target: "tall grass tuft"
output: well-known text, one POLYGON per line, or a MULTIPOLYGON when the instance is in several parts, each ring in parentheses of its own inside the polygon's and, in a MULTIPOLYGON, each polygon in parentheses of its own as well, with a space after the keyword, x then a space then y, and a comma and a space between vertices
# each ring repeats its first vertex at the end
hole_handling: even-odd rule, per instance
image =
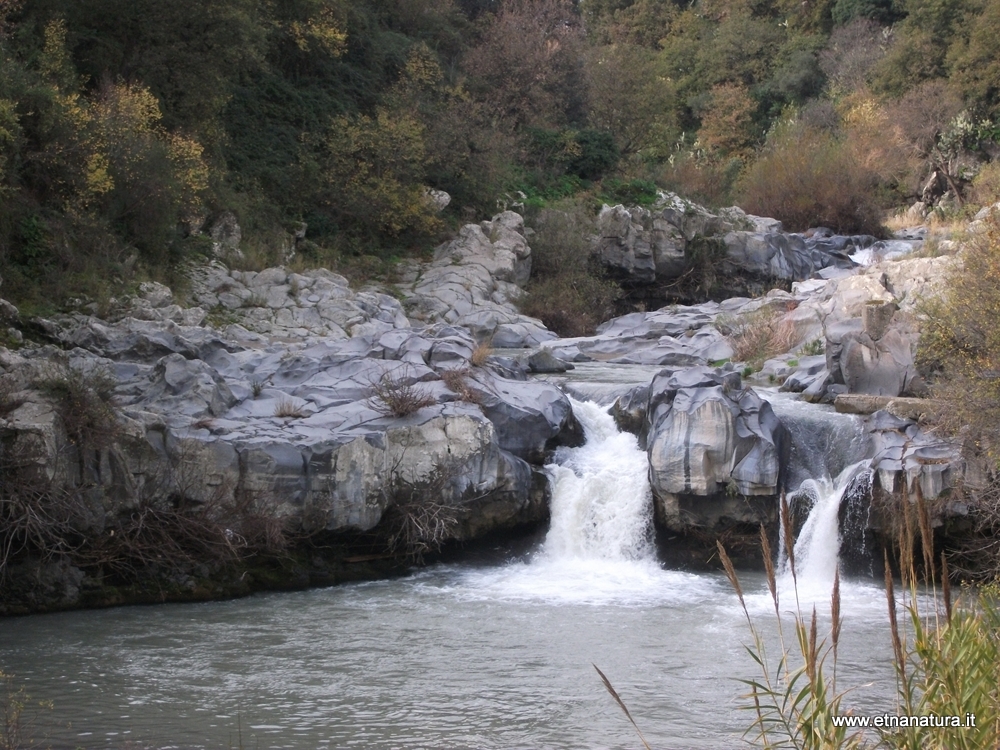
MULTIPOLYGON (((836 650, 840 632, 840 606, 839 575, 835 580, 831 606, 832 622, 830 644, 820 636, 817 611, 814 606, 808 618, 802 615, 797 605, 792 619, 795 635, 794 647, 786 645, 783 635, 783 624, 769 543, 762 527, 761 534, 766 556, 765 567, 778 624, 780 655, 775 663, 767 653, 763 635, 750 616, 736 572, 723 545, 718 543, 719 555, 728 578, 736 593, 750 628, 754 645, 745 648, 760 670, 760 679, 741 680, 751 691, 744 696, 753 702, 746 707, 756 716, 744 736, 752 743, 767 748, 799 748, 803 750, 827 750, 864 747, 864 739, 859 732, 835 725, 833 718, 841 714, 843 694, 836 691, 835 680, 828 681, 825 668, 828 658, 832 658, 835 672, 836 650)), ((794 540, 786 501, 782 503, 782 521, 789 564, 794 575, 794 540)))
MULTIPOLYGON (((903 504, 898 539, 902 585, 902 619, 888 551, 884 553, 886 603, 897 681, 896 713, 902 716, 956 717, 961 726, 879 728, 877 736, 834 724, 833 718, 843 713, 846 691, 837 691, 836 677, 842 620, 840 575, 835 573, 831 600, 829 641, 821 635, 816 608, 804 616, 797 603, 792 618, 796 640, 790 645, 785 642, 777 589, 770 545, 764 528, 761 533, 768 584, 777 619, 780 652, 776 663, 766 652, 762 634, 750 616, 736 572, 723 546, 719 544, 720 558, 750 627, 753 644, 746 649, 760 670, 761 678, 742 681, 749 687, 747 708, 755 717, 745 734, 752 744, 766 748, 794 748, 798 750, 839 750, 843 748, 887 748, 898 750, 995 750, 1000 744, 1000 583, 982 587, 965 601, 953 606, 947 558, 942 554, 939 570, 935 565, 930 514, 918 491, 903 504), (929 611, 921 612, 921 603, 929 598, 919 589, 914 553, 919 533, 924 579, 933 603, 929 611), (935 586, 940 574, 944 612, 942 616, 935 586)), ((785 549, 796 590, 793 525, 787 503, 781 499, 781 520, 785 549)))

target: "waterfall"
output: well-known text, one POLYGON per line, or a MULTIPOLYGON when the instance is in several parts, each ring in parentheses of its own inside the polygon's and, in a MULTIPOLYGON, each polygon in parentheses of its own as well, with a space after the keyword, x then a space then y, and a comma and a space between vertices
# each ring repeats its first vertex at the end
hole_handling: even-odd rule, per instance
POLYGON ((580 402, 571 398, 574 414, 586 432, 586 444, 576 448, 559 448, 547 469, 551 490, 551 526, 541 547, 530 559, 514 561, 500 568, 470 571, 463 574, 465 597, 490 599, 545 601, 551 603, 628 606, 670 603, 699 603, 715 597, 726 584, 687 572, 663 570, 656 557, 653 542, 652 505, 647 458, 634 435, 619 432, 606 408, 592 402, 580 402))
MULTIPOLYGON (((793 488, 787 495, 793 514, 800 519, 808 513, 798 532, 794 546, 796 581, 801 599, 823 599, 829 597, 835 573, 840 562, 842 543, 847 541, 862 548, 864 543, 864 529, 855 529, 846 541, 840 529, 841 506, 845 501, 856 506, 869 495, 871 474, 867 463, 868 439, 861 419, 852 415, 838 414, 828 407, 805 403, 775 394, 767 394, 767 398, 790 433, 792 445, 788 469, 788 485, 793 488)), ((782 529, 779 564, 782 588, 790 591, 793 583, 786 556, 782 529)))
POLYGON ((824 477, 805 480, 788 498, 794 513, 801 513, 803 509, 808 509, 808 515, 799 532, 794 544, 795 576, 793 580, 781 530, 780 553, 781 588, 790 592, 793 585, 797 586, 800 598, 809 600, 829 598, 839 561, 842 538, 839 523, 841 505, 845 499, 870 489, 870 472, 865 461, 860 461, 843 469, 836 478, 824 477))
POLYGON ((573 558, 613 560, 638 560, 651 558, 652 552, 652 510, 646 453, 640 449, 635 435, 619 432, 611 416, 597 403, 572 401, 573 411, 586 433, 586 444, 576 449, 561 449, 556 455, 556 463, 548 466, 552 491, 550 528, 543 547, 543 554, 551 559, 573 558))

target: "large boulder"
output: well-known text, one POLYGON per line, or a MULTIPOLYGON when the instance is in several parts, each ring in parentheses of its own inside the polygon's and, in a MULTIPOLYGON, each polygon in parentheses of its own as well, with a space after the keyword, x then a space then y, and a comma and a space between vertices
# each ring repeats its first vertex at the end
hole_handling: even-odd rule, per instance
POLYGON ((687 267, 689 243, 699 237, 720 235, 737 228, 747 228, 752 225, 740 209, 728 209, 718 214, 713 214, 695 203, 687 201, 672 193, 661 193, 656 203, 651 208, 604 205, 598 216, 596 234, 593 241, 593 251, 600 262, 617 275, 632 283, 650 284, 660 280, 676 279, 687 267))
POLYGON ((773 496, 780 492, 786 432, 769 405, 750 389, 743 387, 738 373, 699 367, 658 376, 651 382, 647 412, 647 448, 651 487, 659 505, 660 517, 668 526, 711 525, 724 515, 737 519, 744 518, 737 496, 773 496), (688 504, 685 509, 695 517, 681 518, 682 499, 705 498, 710 502, 688 504))

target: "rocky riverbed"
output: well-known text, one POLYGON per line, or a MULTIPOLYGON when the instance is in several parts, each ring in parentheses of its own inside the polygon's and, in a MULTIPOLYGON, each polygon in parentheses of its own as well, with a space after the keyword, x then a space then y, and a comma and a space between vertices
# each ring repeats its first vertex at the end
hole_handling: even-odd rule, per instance
MULTIPOLYGON (((637 433, 647 452, 658 523, 673 534, 697 533, 701 540, 774 520, 789 453, 789 431, 757 389, 780 388, 866 414, 878 492, 900 495, 918 486, 926 499, 944 496, 957 481, 976 481, 959 450, 922 428, 926 389, 914 366, 919 300, 937 291, 955 256, 909 257, 923 244, 920 232, 877 243, 872 237, 837 237, 822 229, 803 235, 784 233, 779 223, 731 209, 716 213, 666 194, 655 208, 606 207, 600 215, 593 253, 623 281, 655 300, 709 247, 726 293, 757 294, 631 313, 604 323, 593 337, 562 339, 516 309, 516 301, 530 277, 531 251, 522 216, 509 211, 465 227, 426 264, 411 263, 395 287, 352 289, 344 278, 328 271, 234 271, 218 260, 190 270, 190 289, 181 301, 164 285, 148 282, 107 316, 90 311, 25 321, 5 302, 8 337, 42 342, 0 351, 0 439, 7 531, 0 581, 0 614, 121 602, 225 596, 265 587, 302 586, 382 573, 447 544, 537 527, 548 518, 545 465, 554 449, 584 439, 559 382, 534 377, 586 362, 655 365, 661 370, 649 383, 624 390, 608 404, 622 428, 637 433), (740 351, 740 341, 757 326, 782 343, 765 358, 740 351)), ((941 504, 942 516, 963 510, 941 504)))

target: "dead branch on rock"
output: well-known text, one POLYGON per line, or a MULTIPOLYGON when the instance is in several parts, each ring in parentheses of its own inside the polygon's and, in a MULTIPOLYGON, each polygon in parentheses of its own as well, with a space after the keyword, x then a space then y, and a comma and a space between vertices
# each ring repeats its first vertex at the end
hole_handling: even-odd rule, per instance
POLYGON ((481 391, 477 391, 469 381, 472 374, 471 368, 458 368, 454 369, 445 369, 440 372, 441 379, 449 389, 459 396, 460 400, 470 403, 481 405, 483 401, 483 395, 481 391))
POLYGON ((391 372, 385 372, 380 379, 370 384, 370 395, 368 402, 371 408, 383 415, 399 418, 409 416, 422 408, 436 403, 435 399, 413 383, 407 383, 404 376, 397 376, 391 372))

